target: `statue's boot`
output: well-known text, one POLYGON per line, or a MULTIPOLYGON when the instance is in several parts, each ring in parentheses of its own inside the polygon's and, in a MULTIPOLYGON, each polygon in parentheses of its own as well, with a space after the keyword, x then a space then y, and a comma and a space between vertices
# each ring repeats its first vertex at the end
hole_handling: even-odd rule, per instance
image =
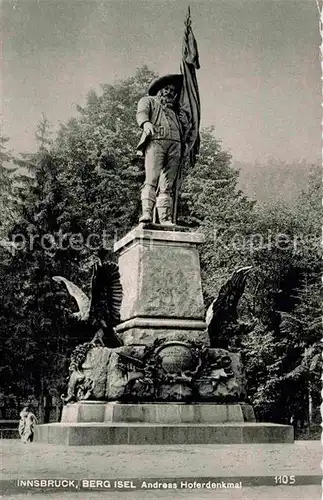
POLYGON ((162 225, 170 226, 174 226, 174 223, 172 221, 172 198, 170 194, 166 193, 160 193, 157 199, 156 204, 158 214, 159 222, 162 225))
POLYGON ((153 218, 153 210, 156 200, 156 194, 155 187, 151 185, 145 184, 141 191, 142 213, 142 214, 139 220, 140 223, 148 223, 152 222, 153 218))

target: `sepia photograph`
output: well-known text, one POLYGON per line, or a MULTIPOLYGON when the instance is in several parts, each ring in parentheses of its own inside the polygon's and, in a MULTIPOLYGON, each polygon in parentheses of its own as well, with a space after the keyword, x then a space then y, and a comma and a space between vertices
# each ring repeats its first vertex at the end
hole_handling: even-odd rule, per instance
POLYGON ((321 441, 322 318, 321 213, 322 202, 323 0, 1 0, 0 251, 0 391, 1 499, 21 500, 34 495, 39 500, 102 500, 212 500, 320 500, 322 496, 321 441))

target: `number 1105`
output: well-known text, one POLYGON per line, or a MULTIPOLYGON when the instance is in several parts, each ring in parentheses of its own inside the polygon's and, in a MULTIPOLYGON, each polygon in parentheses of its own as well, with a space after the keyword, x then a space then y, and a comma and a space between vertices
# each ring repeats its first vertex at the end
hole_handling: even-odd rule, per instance
POLYGON ((275 483, 276 485, 280 484, 287 485, 291 485, 295 484, 296 480, 295 476, 293 475, 280 475, 274 477, 275 483))

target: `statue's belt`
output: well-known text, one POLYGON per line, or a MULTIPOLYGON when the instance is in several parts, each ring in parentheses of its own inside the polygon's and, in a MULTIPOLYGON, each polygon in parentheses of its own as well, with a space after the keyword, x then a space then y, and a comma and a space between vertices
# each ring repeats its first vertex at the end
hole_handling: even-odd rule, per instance
POLYGON ((173 133, 173 131, 163 126, 155 127, 157 126, 154 127, 155 131, 153 136, 148 135, 144 132, 137 146, 137 150, 143 152, 148 144, 149 142, 157 140, 170 140, 182 144, 181 136, 178 134, 176 134, 176 137, 172 137, 173 133))
POLYGON ((181 142, 179 129, 176 131, 171 129, 164 126, 155 126, 155 131, 154 136, 150 139, 154 140, 159 139, 166 139, 173 140, 179 142, 181 142))

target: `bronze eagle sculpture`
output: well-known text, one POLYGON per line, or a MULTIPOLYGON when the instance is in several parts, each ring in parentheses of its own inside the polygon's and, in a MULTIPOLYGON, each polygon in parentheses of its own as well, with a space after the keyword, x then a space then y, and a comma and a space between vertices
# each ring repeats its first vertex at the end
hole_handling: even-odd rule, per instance
POLYGON ((211 347, 218 348, 228 349, 232 337, 251 330, 255 323, 244 323, 240 321, 237 310, 238 304, 244 292, 247 279, 252 268, 251 266, 245 266, 233 272, 232 276, 224 283, 220 289, 217 297, 210 305, 207 311, 206 318, 207 329, 210 340, 211 347))
POLYGON ((91 283, 90 296, 87 296, 82 289, 69 280, 61 276, 55 276, 52 278, 55 282, 64 284, 69 293, 75 300, 79 309, 77 313, 72 313, 72 317, 87 324, 89 329, 95 334, 91 343, 105 345, 111 348, 122 346, 122 344, 115 331, 115 327, 120 321, 120 310, 122 299, 122 288, 118 266, 114 263, 108 262, 103 264, 99 258, 93 264, 91 283))

